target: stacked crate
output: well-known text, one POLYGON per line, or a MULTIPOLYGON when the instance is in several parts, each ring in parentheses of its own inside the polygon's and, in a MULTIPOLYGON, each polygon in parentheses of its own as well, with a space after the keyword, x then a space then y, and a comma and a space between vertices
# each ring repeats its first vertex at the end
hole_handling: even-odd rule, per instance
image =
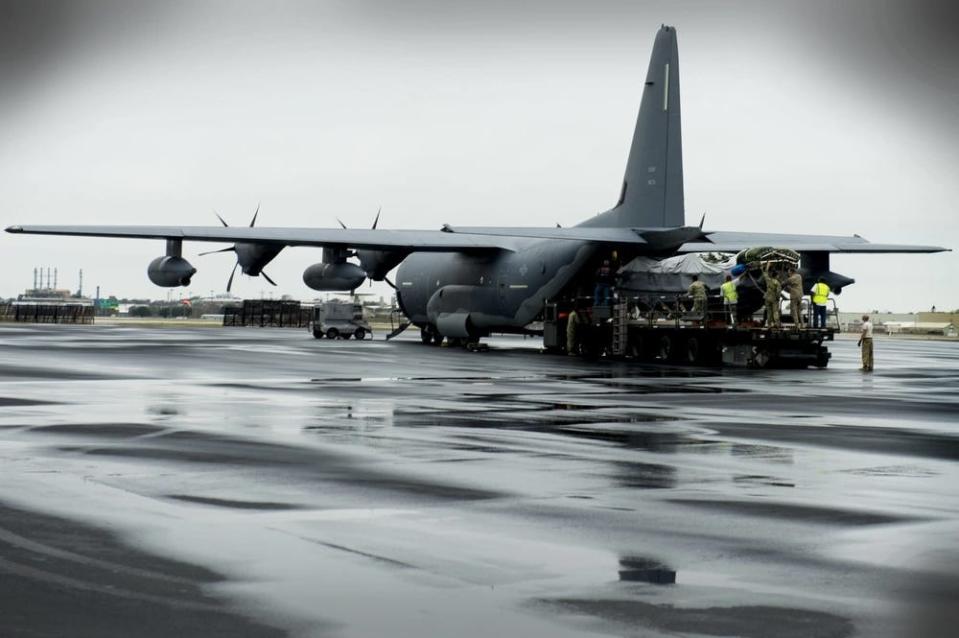
POLYGON ((268 327, 291 328, 305 328, 309 325, 310 309, 302 307, 299 301, 279 300, 244 300, 241 306, 226 306, 224 310, 223 325, 227 327, 268 327))

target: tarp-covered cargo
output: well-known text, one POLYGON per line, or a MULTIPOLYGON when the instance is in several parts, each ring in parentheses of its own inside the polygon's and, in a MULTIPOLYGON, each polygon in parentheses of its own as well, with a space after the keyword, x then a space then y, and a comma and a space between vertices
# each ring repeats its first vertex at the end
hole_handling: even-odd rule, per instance
POLYGON ((685 293, 696 275, 709 289, 718 290, 724 279, 724 275, 736 264, 733 259, 718 263, 704 259, 703 254, 693 253, 658 260, 646 257, 636 257, 619 271, 620 278, 619 285, 620 289, 629 293, 685 293))

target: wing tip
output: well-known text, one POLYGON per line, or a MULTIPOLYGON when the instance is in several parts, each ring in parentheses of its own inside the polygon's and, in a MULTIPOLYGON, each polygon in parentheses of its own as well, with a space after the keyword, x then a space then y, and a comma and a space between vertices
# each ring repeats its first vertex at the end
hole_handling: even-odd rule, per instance
POLYGON ((10 226, 5 229, 7 233, 23 233, 23 227, 19 225, 13 225, 11 226, 10 226))

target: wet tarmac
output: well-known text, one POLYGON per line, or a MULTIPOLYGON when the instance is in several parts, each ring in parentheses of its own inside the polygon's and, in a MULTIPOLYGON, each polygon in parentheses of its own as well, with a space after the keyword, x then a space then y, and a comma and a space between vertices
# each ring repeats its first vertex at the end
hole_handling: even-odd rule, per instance
POLYGON ((304 331, 261 329, 149 329, 116 327, 0 326, 0 621, 3 636, 394 636, 952 636, 959 615, 959 344, 877 340, 875 374, 858 372, 855 341, 838 339, 828 370, 758 371, 679 368, 577 360, 538 353, 536 340, 497 338, 490 353, 467 353, 402 339, 391 343, 313 340, 304 331))

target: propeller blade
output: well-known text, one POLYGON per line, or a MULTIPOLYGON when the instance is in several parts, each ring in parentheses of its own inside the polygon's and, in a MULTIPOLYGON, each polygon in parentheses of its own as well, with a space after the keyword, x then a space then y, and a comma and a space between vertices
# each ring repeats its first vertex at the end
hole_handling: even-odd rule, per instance
POLYGON ((231 291, 233 281, 236 270, 239 265, 239 261, 237 261, 234 266, 228 281, 226 291, 229 292, 231 291))
POLYGON ((217 250, 204 252, 198 254, 198 256, 203 256, 211 254, 227 252, 235 251, 234 245, 229 247, 217 250))
POLYGON ((341 220, 337 217, 336 219, 343 229, 347 229, 347 227, 343 222, 342 220, 341 220))
POLYGON ((261 270, 260 275, 264 277, 271 285, 276 286, 277 286, 276 282, 273 281, 265 272, 261 270))
POLYGON ((250 228, 254 227, 257 217, 260 206, 260 203, 258 203, 257 207, 249 225, 250 228))
POLYGON ((702 229, 704 224, 705 216, 705 210, 702 216, 699 224, 699 228, 702 229))
POLYGON ((372 225, 372 229, 376 230, 382 207, 379 207, 376 216, 372 225))
POLYGON ((218 212, 214 210, 214 213, 224 227, 229 227, 229 224, 220 216, 218 212))

